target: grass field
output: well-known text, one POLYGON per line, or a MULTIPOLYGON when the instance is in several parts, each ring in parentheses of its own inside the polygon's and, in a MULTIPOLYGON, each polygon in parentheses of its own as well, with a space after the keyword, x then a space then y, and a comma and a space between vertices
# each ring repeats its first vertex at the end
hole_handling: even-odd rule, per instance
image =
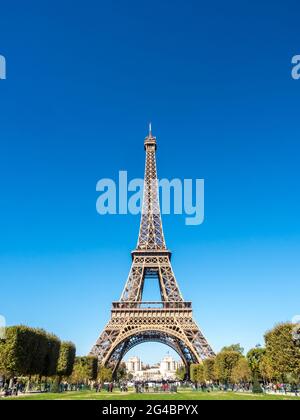
POLYGON ((186 400, 262 400, 300 400, 299 397, 280 395, 272 395, 244 393, 222 392, 209 392, 211 393, 202 392, 182 391, 182 390, 175 394, 137 394, 133 392, 123 393, 117 391, 112 393, 108 393, 105 391, 98 393, 94 391, 68 392, 59 394, 54 393, 38 394, 34 394, 23 396, 5 398, 5 400, 109 400, 186 400))

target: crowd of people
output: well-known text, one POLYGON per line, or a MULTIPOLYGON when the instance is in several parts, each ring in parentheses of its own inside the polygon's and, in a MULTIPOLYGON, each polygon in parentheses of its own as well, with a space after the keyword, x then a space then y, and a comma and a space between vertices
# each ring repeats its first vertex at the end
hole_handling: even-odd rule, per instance
MULTIPOLYGON (((159 382, 143 381, 145 382, 138 381, 134 383, 123 381, 119 383, 115 382, 92 382, 88 384, 82 383, 73 384, 64 381, 59 383, 57 391, 62 392, 74 391, 93 390, 97 393, 102 391, 112 393, 116 388, 122 392, 128 392, 129 388, 133 388, 136 393, 176 393, 179 385, 191 388, 195 391, 204 392, 228 391, 237 392, 252 392, 252 384, 246 383, 235 385, 227 385, 211 383, 200 384, 187 382, 183 383, 163 381, 159 382)), ((54 383, 30 383, 22 378, 14 378, 7 381, 0 378, 0 396, 17 396, 21 393, 29 392, 50 392, 54 383)), ((300 396, 300 390, 298 386, 284 383, 269 383, 265 384, 261 383, 260 385, 262 392, 274 394, 293 394, 296 396, 300 396)))
POLYGON ((288 384, 280 383, 272 384, 274 383, 270 383, 262 386, 265 392, 272 393, 279 393, 284 394, 293 393, 296 395, 294 396, 299 396, 300 390, 297 385, 288 384))
POLYGON ((0 393, 2 393, 4 397, 5 396, 18 396, 20 392, 21 393, 25 393, 25 383, 21 381, 16 378, 12 379, 14 380, 7 381, 1 380, 0 383, 0 393))
POLYGON ((140 393, 159 392, 163 392, 168 393, 166 392, 176 393, 177 391, 177 384, 175 383, 171 383, 164 381, 160 382, 136 382, 134 385, 136 393, 140 393))
MULTIPOLYGON (((203 384, 192 384, 192 388, 194 391, 211 392, 220 391, 227 392, 225 391, 240 392, 252 392, 253 388, 252 383, 231 384, 225 385, 226 384, 210 383, 203 384)), ((278 393, 279 394, 294 394, 295 396, 299 396, 300 390, 297 385, 281 383, 262 383, 258 386, 260 386, 263 393, 274 394, 278 393)))

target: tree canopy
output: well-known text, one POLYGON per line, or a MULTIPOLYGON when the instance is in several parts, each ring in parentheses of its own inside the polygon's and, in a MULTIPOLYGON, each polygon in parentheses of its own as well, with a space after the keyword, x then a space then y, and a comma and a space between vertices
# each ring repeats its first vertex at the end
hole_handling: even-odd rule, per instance
POLYGON ((62 342, 60 348, 59 356, 57 364, 57 375, 61 377, 64 376, 69 376, 72 374, 75 358, 76 350, 75 345, 71 342, 62 342))
POLYGON ((0 369, 1 373, 9 377, 20 375, 36 375, 51 376, 56 375, 57 365, 61 342, 55 335, 47 333, 43 330, 20 325, 8 327, 6 331, 5 339, 0 341, 0 369))
POLYGON ((274 378, 281 381, 285 381, 288 376, 294 376, 295 380, 300 377, 300 348, 295 341, 293 337, 294 324, 290 323, 283 323, 276 326, 265 334, 266 350, 265 355, 268 361, 269 366, 273 372, 274 378))

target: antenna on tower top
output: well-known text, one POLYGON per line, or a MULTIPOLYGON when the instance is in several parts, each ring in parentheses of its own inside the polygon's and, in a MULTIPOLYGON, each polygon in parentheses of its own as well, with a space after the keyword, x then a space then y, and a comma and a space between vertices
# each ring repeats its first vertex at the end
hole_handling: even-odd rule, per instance
POLYGON ((152 137, 152 124, 150 121, 149 126, 149 137, 152 137))

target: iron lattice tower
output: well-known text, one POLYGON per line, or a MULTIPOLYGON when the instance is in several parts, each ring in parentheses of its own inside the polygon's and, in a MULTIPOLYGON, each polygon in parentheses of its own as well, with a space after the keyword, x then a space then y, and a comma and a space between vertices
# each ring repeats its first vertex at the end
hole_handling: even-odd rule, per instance
POLYGON ((144 142, 146 156, 143 201, 141 220, 137 246, 132 253, 132 263, 129 275, 120 299, 112 304, 111 318, 89 354, 97 356, 101 364, 111 366, 114 373, 125 354, 132 348, 140 343, 154 341, 163 343, 174 349, 180 356, 189 372, 189 364, 194 363, 200 363, 203 359, 214 356, 213 351, 193 319, 191 302, 184 301, 176 280, 171 264, 171 253, 167 248, 165 242, 160 211, 156 161, 156 139, 152 134, 150 125, 149 133, 144 142), (158 279, 161 297, 161 302, 144 302, 142 298, 145 279, 154 276, 158 279))

